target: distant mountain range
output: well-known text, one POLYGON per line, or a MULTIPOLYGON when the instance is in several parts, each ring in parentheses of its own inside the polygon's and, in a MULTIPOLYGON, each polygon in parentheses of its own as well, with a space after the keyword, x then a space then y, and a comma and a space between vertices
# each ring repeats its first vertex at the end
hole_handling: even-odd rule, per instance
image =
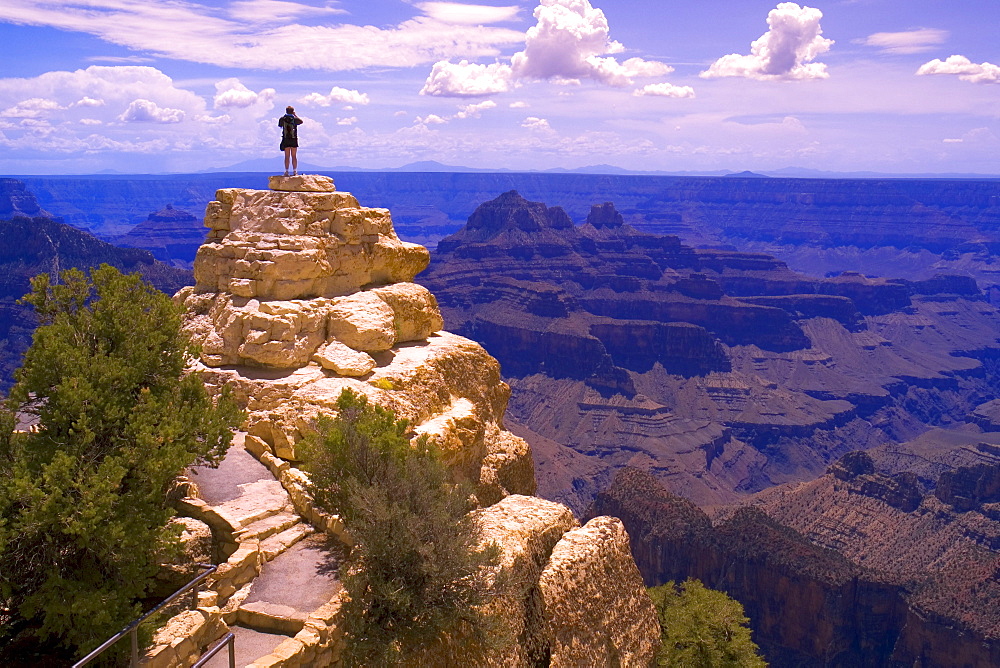
MULTIPOLYGON (((519 173, 637 175, 666 176, 725 176, 749 178, 774 177, 799 178, 932 178, 967 179, 1000 178, 1000 174, 991 175, 967 173, 883 173, 871 171, 841 172, 795 167, 759 171, 709 170, 697 171, 631 170, 607 164, 590 165, 571 169, 563 168, 553 168, 541 170, 518 170, 487 168, 477 168, 455 165, 447 165, 433 160, 412 162, 396 168, 363 168, 351 166, 324 167, 304 162, 300 163, 300 171, 341 172, 484 173, 519 173)), ((283 171, 282 157, 262 158, 247 160, 224 167, 205 169, 198 173, 262 172, 275 173, 283 171)))

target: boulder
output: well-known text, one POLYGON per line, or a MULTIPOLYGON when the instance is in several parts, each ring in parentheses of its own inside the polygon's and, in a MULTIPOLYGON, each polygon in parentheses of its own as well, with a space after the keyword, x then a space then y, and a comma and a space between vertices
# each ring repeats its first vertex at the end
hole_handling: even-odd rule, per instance
POLYGON ((268 185, 271 190, 280 191, 309 192, 335 192, 335 186, 331 177, 313 174, 304 174, 306 175, 283 176, 280 175, 270 176, 268 185))
POLYGON ((327 328, 329 335, 356 350, 368 352, 386 351, 396 343, 394 320, 395 316, 393 309, 372 291, 362 291, 349 296, 339 298, 330 302, 327 328))
POLYGON ((579 525, 571 512, 563 505, 533 497, 512 495, 492 506, 477 512, 476 521, 480 529, 482 544, 495 543, 500 549, 500 560, 493 577, 495 593, 488 607, 501 618, 501 626, 509 635, 502 649, 496 650, 493 659, 496 665, 530 666, 539 664, 549 653, 549 636, 543 616, 542 600, 538 585, 538 579, 553 549, 565 532, 579 525))
POLYGON ((424 340, 445 326, 436 299, 426 287, 413 283, 396 283, 391 285, 376 288, 371 291, 392 308, 396 342, 424 340))
POLYGON ((568 531, 555 546, 539 580, 544 616, 550 638, 551 666, 646 666, 651 664, 660 643, 660 628, 655 608, 647 593, 629 548, 629 537, 619 519, 601 515, 589 521, 584 527, 568 531))
POLYGON ((335 339, 322 346, 313 356, 313 360, 325 368, 343 376, 363 376, 370 372, 376 365, 374 359, 366 353, 357 351, 335 339))

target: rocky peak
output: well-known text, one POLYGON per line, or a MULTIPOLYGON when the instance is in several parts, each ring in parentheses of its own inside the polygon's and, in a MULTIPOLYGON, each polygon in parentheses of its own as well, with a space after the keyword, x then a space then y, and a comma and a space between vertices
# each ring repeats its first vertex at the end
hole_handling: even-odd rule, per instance
POLYGON ((172 204, 167 204, 164 208, 159 211, 149 214, 147 220, 159 223, 172 223, 174 224, 187 222, 195 219, 194 216, 186 211, 174 208, 172 204))
POLYGON ((853 451, 846 454, 828 468, 828 472, 838 479, 844 481, 853 480, 859 476, 873 474, 875 471, 875 466, 872 457, 867 452, 861 451, 853 451))
POLYGON ((508 230, 518 230, 526 232, 534 232, 546 229, 570 229, 574 227, 573 222, 560 206, 548 207, 543 203, 530 201, 521 196, 515 189, 502 194, 496 198, 480 205, 469 218, 465 230, 470 233, 476 233, 480 240, 487 240, 508 230))
POLYGON ((953 506, 956 511, 963 512, 979 508, 984 504, 997 504, 1000 500, 1000 464, 981 464, 973 466, 958 467, 952 471, 943 472, 939 477, 934 495, 943 502, 953 506))
POLYGON ((593 204, 586 222, 596 228, 621 228, 624 224, 624 220, 622 216, 615 207, 613 202, 605 202, 602 204, 593 204))

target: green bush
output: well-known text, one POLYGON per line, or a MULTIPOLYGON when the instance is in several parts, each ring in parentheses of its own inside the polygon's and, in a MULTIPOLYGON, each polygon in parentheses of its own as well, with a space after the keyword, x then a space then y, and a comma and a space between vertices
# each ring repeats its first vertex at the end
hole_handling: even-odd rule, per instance
POLYGON ((688 579, 679 586, 671 582, 648 590, 657 610, 661 627, 662 644, 657 657, 657 664, 663 666, 683 666, 687 668, 760 668, 766 666, 748 628, 749 619, 745 616, 742 605, 722 592, 708 589, 698 580, 688 579))
POLYGON ((171 300, 135 275, 125 276, 106 264, 86 275, 78 270, 63 271, 59 285, 44 273, 36 277, 24 301, 35 307, 40 323, 10 395, 0 411, 0 600, 0 646, 17 631, 27 629, 52 646, 81 652, 92 648, 127 624, 140 611, 136 600, 144 596, 161 557, 176 549, 178 532, 166 526, 173 515, 165 496, 176 475, 194 462, 219 460, 231 441, 231 431, 243 418, 227 392, 214 406, 197 375, 182 375, 192 350, 180 330, 180 313, 171 300), (28 432, 16 431, 16 414, 36 420, 37 428, 28 432))
POLYGON ((407 422, 347 389, 338 398, 338 416, 318 418, 317 433, 302 442, 303 459, 311 477, 314 497, 323 509, 340 515, 355 543, 341 572, 350 600, 344 607, 344 626, 348 641, 346 660, 355 665, 389 665, 401 663, 407 654, 427 650, 445 635, 460 635, 475 644, 488 641, 491 619, 479 609, 487 594, 482 571, 497 561, 497 548, 480 549, 478 532, 469 514, 469 490, 450 482, 447 471, 434 447, 424 438, 412 445, 407 437, 407 422))

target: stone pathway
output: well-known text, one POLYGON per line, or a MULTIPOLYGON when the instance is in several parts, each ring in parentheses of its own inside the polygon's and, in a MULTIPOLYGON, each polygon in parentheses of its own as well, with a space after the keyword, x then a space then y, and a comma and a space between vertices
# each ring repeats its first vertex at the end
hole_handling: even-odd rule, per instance
MULTIPOLYGON (((258 545, 263 563, 258 576, 236 593, 224 609, 226 620, 236 636, 236 664, 245 666, 270 653, 282 642, 300 631, 309 615, 328 602, 342 587, 338 574, 340 559, 339 544, 318 533, 295 512, 289 495, 268 469, 244 449, 244 434, 238 433, 219 468, 195 467, 187 475, 197 485, 200 499, 207 504, 209 514, 217 518, 213 524, 214 533, 221 546, 223 560, 249 545, 258 545)), ((207 665, 222 668, 228 666, 228 651, 223 651, 207 665)))

